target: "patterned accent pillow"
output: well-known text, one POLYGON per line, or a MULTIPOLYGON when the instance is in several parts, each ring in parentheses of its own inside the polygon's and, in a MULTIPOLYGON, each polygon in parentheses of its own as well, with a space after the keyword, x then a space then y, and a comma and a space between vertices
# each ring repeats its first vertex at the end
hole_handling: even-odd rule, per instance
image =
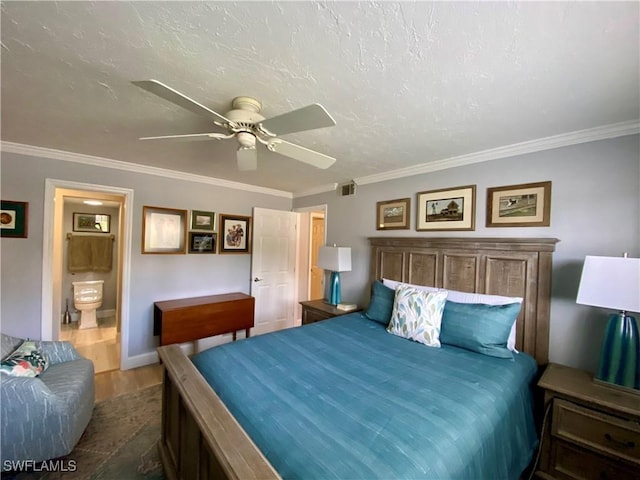
POLYGON ((447 296, 447 291, 429 292, 423 291, 407 285, 401 285, 396 290, 394 304, 390 322, 387 328, 387 332, 433 347, 441 347, 439 339, 442 316, 447 296))
POLYGON ((0 367, 0 372, 14 376, 29 377, 36 377, 42 373, 48 366, 47 361, 43 353, 37 349, 35 342, 27 340, 22 343, 16 350, 1 362, 0 367))

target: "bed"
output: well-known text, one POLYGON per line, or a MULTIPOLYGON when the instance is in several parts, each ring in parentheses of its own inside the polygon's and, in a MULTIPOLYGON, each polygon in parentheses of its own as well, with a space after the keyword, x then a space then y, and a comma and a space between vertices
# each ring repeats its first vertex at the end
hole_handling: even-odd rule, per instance
POLYGON ((210 349, 189 360, 175 344, 158 349, 164 366, 162 437, 159 446, 167 478, 436 478, 517 478, 530 461, 537 442, 531 411, 531 388, 539 367, 547 363, 551 258, 556 239, 408 238, 371 238, 371 281, 382 278, 455 290, 524 298, 516 329, 516 347, 522 352, 509 359, 496 358, 447 344, 435 349, 388 334, 384 326, 358 313, 210 349))

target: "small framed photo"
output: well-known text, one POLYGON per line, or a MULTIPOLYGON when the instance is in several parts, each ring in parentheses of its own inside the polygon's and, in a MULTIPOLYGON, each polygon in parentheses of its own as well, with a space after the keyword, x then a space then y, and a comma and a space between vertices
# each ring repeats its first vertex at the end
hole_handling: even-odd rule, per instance
POLYGON ((245 253, 251 253, 251 227, 252 217, 226 214, 219 214, 219 230, 218 234, 219 240, 219 254, 236 253, 240 254, 245 253))
POLYGON ((0 207, 0 237, 15 238, 28 238, 28 202, 6 201, 2 199, 0 207))
POLYGON ((102 214, 79 213, 73 212, 73 231, 77 232, 98 233, 110 233, 110 215, 102 214))
POLYGON ((417 194, 417 218, 416 231, 452 231, 475 230, 475 199, 476 185, 466 186, 421 192, 417 194))
POLYGON ((216 233, 194 232, 189 232, 189 247, 188 252, 196 254, 201 253, 207 253, 212 254, 216 253, 216 233))
POLYGON ((410 198, 402 198, 404 199, 399 199, 377 202, 376 230, 410 229, 410 198))
POLYGON ((529 227, 550 226, 551 186, 551 181, 487 188, 487 212, 486 227, 529 227))
POLYGON ((187 210, 183 210, 157 207, 143 206, 142 249, 142 254, 182 254, 186 253, 186 230, 187 210))
POLYGON ((192 230, 215 231, 215 212, 192 210, 191 213, 190 225, 190 229, 192 230))

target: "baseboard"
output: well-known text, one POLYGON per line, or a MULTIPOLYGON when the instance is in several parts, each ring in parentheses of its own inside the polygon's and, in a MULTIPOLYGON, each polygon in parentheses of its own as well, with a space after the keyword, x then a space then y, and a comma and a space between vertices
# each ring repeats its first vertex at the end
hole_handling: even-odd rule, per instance
POLYGON ((156 351, 141 354, 126 358, 121 360, 121 370, 127 370, 137 368, 154 364, 159 363, 159 357, 156 351))
MULTIPOLYGON (((159 357, 157 351, 152 351, 123 359, 121 363, 121 370, 127 370, 142 367, 159 363, 159 357)), ((195 352, 192 343, 184 343, 179 345, 182 351, 188 356, 195 352)))

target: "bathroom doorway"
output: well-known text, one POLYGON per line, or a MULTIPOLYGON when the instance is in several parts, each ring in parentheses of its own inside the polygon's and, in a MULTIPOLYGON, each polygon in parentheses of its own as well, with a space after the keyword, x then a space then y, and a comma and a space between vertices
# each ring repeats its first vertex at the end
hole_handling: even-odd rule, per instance
MULTIPOLYGON (((128 322, 129 300, 128 290, 132 215, 130 209, 133 199, 133 190, 47 179, 45 183, 45 201, 44 230, 50 234, 45 235, 43 253, 42 340, 69 340, 82 355, 93 360, 96 373, 112 370, 131 368, 128 364, 128 322), (77 255, 69 256, 69 244, 71 240, 87 242, 87 238, 103 240, 102 246, 110 242, 112 255, 109 259, 110 270, 101 264, 78 269, 77 255), (100 283, 102 288, 100 301, 95 310, 86 316, 83 329, 82 311, 78 311, 74 299, 73 283, 81 285, 91 281, 100 283), (90 218, 96 219, 95 231, 90 225, 90 218), (95 323, 90 320, 95 312, 95 323)), ((85 311, 87 306, 76 302, 85 311)))
POLYGON ((120 366, 120 316, 118 310, 118 296, 117 281, 120 262, 117 247, 120 234, 120 215, 123 199, 117 196, 97 198, 93 192, 74 190, 63 193, 63 208, 62 229, 63 239, 61 279, 61 304, 64 308, 61 318, 59 339, 71 342, 81 355, 93 361, 96 373, 117 370, 120 366), (83 297, 80 292, 91 292, 91 302, 79 303, 83 297), (99 286, 95 291, 88 287, 99 286), (88 254, 93 250, 93 255, 88 254))

